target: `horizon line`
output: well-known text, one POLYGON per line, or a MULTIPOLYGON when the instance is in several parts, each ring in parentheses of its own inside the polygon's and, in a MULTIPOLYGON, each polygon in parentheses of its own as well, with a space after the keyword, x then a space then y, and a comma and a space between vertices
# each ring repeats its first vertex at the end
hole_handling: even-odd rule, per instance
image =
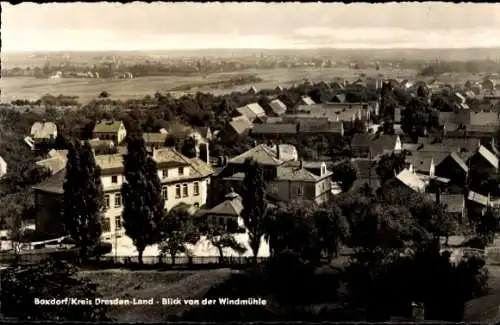
POLYGON ((164 52, 169 51, 169 52, 192 51, 214 51, 218 50, 249 51, 256 51, 260 50, 273 51, 303 51, 326 50, 353 51, 360 50, 392 51, 397 50, 417 50, 421 51, 432 50, 470 50, 493 49, 500 49, 500 46, 472 46, 470 47, 431 47, 427 48, 415 47, 400 47, 388 48, 366 47, 341 48, 331 47, 303 48, 201 48, 197 49, 193 48, 179 49, 181 48, 171 49, 122 49, 124 50, 116 49, 88 50, 70 50, 72 49, 59 50, 2 50, 3 53, 47 53, 70 52, 128 52, 164 52))

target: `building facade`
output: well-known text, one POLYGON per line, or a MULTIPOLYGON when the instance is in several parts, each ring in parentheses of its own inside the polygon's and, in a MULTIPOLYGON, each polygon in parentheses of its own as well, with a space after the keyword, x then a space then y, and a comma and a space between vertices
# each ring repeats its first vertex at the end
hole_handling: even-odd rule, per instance
MULTIPOLYGON (((164 148, 153 151, 153 158, 157 163, 158 175, 162 184, 162 190, 161 194, 164 201, 165 212, 180 204, 184 204, 198 208, 204 206, 207 200, 207 191, 213 170, 209 165, 197 158, 189 159, 173 149, 164 148)), ((121 191, 125 178, 123 174, 123 156, 119 154, 96 156, 96 163, 101 169, 101 180, 104 192, 105 210, 102 222, 102 230, 104 237, 108 234, 124 232, 122 218, 123 201, 121 191)), ((62 205, 63 185, 65 177, 65 170, 62 170, 34 187, 35 192, 37 231, 56 236, 64 233, 64 229, 62 217, 62 205)))

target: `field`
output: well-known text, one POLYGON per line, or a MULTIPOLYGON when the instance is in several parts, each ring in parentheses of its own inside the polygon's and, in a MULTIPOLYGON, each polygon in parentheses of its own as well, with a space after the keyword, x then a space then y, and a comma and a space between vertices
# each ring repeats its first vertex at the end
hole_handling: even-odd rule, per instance
MULTIPOLYGON (((156 298, 160 303, 162 298, 201 299, 210 288, 227 280, 235 271, 226 269, 191 271, 133 271, 117 269, 100 271, 80 271, 77 276, 87 278, 98 285, 98 291, 105 299, 126 298, 130 299, 135 298, 139 299, 156 298)), ((166 315, 173 315, 184 312, 189 306, 179 306, 167 305, 163 306, 159 303, 151 306, 140 305, 134 306, 111 306, 108 312, 108 316, 120 322, 128 323, 133 322, 164 322, 166 315)))
MULTIPOLYGON (((355 70, 347 68, 295 68, 293 69, 275 69, 263 70, 253 69, 230 73, 217 73, 206 76, 170 77, 146 77, 126 80, 74 79, 69 78, 59 79, 40 79, 24 77, 0 78, 1 97, 0 102, 5 103, 17 99, 24 99, 35 100, 46 94, 59 95, 78 96, 81 103, 85 103, 96 97, 101 91, 107 91, 115 99, 128 99, 141 98, 148 94, 153 95, 156 91, 165 92, 183 85, 193 84, 198 86, 190 91, 194 92, 199 91, 213 93, 217 95, 234 91, 246 91, 251 85, 244 85, 223 89, 213 89, 198 85, 228 79, 237 75, 248 74, 254 74, 263 79, 260 83, 252 84, 259 89, 274 88, 279 85, 286 87, 294 83, 300 83, 306 78, 311 81, 332 80, 336 78, 348 79, 355 79, 361 74, 375 77, 380 74, 387 78, 413 78, 416 72, 412 70, 390 69, 382 69, 378 71, 374 69, 363 69, 355 70)), ((172 95, 181 95, 184 93, 174 91, 172 95)))

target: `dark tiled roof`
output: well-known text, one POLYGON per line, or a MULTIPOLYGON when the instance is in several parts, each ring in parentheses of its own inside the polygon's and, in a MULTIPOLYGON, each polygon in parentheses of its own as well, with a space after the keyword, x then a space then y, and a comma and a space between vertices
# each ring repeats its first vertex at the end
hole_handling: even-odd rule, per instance
POLYGON ((64 192, 63 187, 65 179, 66 173, 66 169, 62 169, 53 175, 49 177, 40 183, 34 186, 33 185, 33 189, 51 193, 59 194, 63 194, 64 192))
POLYGON ((297 132, 297 125, 295 124, 269 124, 265 123, 267 124, 255 124, 252 129, 251 133, 257 135, 266 135, 292 134, 296 134, 297 132))
POLYGON ((368 159, 361 159, 357 158, 359 159, 354 159, 351 161, 357 171, 357 178, 364 179, 371 177, 372 178, 378 178, 378 176, 376 172, 376 161, 368 159))

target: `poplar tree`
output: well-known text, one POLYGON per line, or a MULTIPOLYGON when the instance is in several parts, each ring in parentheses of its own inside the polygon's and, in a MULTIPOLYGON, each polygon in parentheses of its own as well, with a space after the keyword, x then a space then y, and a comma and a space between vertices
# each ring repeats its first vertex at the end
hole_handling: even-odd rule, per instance
POLYGON ((143 263, 142 259, 145 248, 160 241, 160 228, 164 214, 164 204, 161 195, 161 183, 158 177, 156 163, 147 152, 142 138, 132 138, 128 140, 128 152, 124 157, 124 170, 125 182, 122 187, 122 194, 124 206, 122 216, 126 235, 131 238, 138 252, 139 264, 143 263))
POLYGON ((93 151, 87 141, 83 146, 78 142, 74 142, 69 145, 67 160, 65 181, 63 187, 64 191, 63 212, 66 229, 80 250, 80 257, 84 259, 88 257, 100 243, 101 231, 101 221, 103 217, 105 208, 104 203, 104 195, 101 180, 101 172, 96 163, 93 151))
POLYGON ((255 162, 251 160, 247 160, 245 163, 245 176, 243 182, 242 201, 243 207, 242 216, 249 238, 249 244, 254 256, 254 261, 256 261, 258 253, 260 247, 261 239, 265 232, 265 221, 267 210, 267 203, 265 199, 265 187, 263 169, 255 162))

